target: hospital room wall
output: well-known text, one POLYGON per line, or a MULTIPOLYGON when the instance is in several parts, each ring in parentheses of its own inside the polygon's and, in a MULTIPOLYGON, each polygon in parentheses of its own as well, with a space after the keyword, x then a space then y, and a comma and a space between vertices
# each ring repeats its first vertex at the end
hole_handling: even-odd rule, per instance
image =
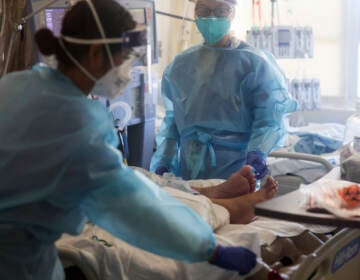
MULTIPOLYGON (((288 78, 320 78, 323 103, 324 107, 340 107, 344 109, 354 109, 357 92, 357 65, 354 58, 355 52, 350 54, 349 40, 355 35, 349 29, 349 11, 354 4, 358 5, 357 0, 286 0, 278 0, 278 7, 276 11, 274 21, 276 25, 303 25, 312 26, 314 33, 314 57, 307 59, 284 59, 278 60, 288 78)), ((193 23, 159 15, 157 17, 160 55, 158 64, 154 68, 160 80, 163 70, 176 54, 194 44, 201 42, 201 36, 193 23)), ((253 24, 251 0, 241 0, 239 3, 237 17, 233 25, 234 32, 244 40, 246 32, 253 24)), ((186 0, 180 1, 155 0, 157 10, 192 18, 194 4, 186 0)), ((271 25, 271 1, 262 1, 262 25, 271 25)))
MULTIPOLYGON (((158 83, 160 85, 162 74, 165 68, 178 53, 187 48, 192 44, 190 33, 194 30, 192 22, 182 20, 159 14, 157 14, 157 28, 158 40, 159 56, 158 63, 152 66, 153 72, 155 72, 157 77, 158 83)), ((190 2, 187 0, 180 1, 166 0, 155 0, 156 10, 159 11, 176 15, 193 18, 194 3, 190 2)), ((158 94, 159 103, 161 104, 160 94, 158 94)), ((158 86, 160 92, 160 86, 159 87, 158 86)))
MULTIPOLYGON (((313 27, 314 37, 314 57, 306 59, 279 59, 278 61, 284 70, 289 79, 296 78, 316 78, 320 80, 321 84, 322 105, 326 108, 331 108, 354 109, 355 100, 357 93, 353 91, 356 89, 356 75, 351 80, 348 75, 357 71, 357 66, 347 64, 347 59, 350 55, 350 46, 349 37, 354 36, 352 35, 347 21, 350 17, 348 7, 354 4, 357 0, 319 0, 315 1, 309 0, 291 0, 285 1, 277 0, 278 7, 275 7, 274 25, 309 26, 313 27)), ((246 31, 254 24, 251 14, 246 11, 251 11, 251 1, 241 1, 241 6, 239 7, 238 24, 240 27, 240 34, 244 35, 246 31)), ((262 26, 271 25, 271 1, 262 1, 263 5, 262 14, 262 26)), ((352 53, 351 58, 358 54, 352 53)))

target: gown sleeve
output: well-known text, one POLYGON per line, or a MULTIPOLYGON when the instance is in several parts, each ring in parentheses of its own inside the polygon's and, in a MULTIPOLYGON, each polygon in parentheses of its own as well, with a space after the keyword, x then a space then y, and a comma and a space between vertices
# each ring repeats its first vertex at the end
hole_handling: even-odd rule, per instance
POLYGON ((250 82, 251 87, 248 96, 252 99, 248 101, 252 110, 252 116, 253 120, 250 139, 248 146, 248 152, 255 151, 261 154, 265 157, 272 151, 282 145, 287 132, 287 130, 284 119, 287 114, 296 111, 297 107, 296 101, 291 98, 288 92, 287 82, 283 73, 271 55, 266 53, 264 59, 258 63, 255 63, 254 70, 251 75, 250 82))
POLYGON ((160 128, 158 133, 156 137, 156 144, 157 148, 152 157, 150 168, 151 171, 155 172, 158 167, 165 167, 171 172, 178 175, 178 166, 179 134, 178 129, 175 122, 174 107, 172 102, 169 97, 170 95, 170 84, 171 82, 168 78, 168 67, 165 71, 163 76, 162 83, 162 93, 163 101, 165 108, 166 112, 160 128))
POLYGON ((204 261, 208 260, 213 253, 216 245, 214 236, 211 227, 191 209, 166 193, 154 183, 140 173, 129 168, 123 164, 121 153, 111 144, 117 141, 111 140, 116 137, 113 132, 103 139, 93 140, 88 151, 82 151, 82 158, 87 161, 82 163, 84 167, 83 174, 89 184, 89 192, 85 194, 81 207, 88 218, 94 223, 108 231, 112 234, 131 244, 140 248, 162 256, 191 262, 204 261))

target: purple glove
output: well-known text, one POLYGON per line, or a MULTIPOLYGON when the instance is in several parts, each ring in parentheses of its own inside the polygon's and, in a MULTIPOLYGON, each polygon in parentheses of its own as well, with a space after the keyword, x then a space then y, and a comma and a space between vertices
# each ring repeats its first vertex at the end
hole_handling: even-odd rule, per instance
POLYGON ((155 173, 158 175, 163 175, 165 173, 169 173, 169 169, 167 167, 161 166, 159 167, 155 170, 155 173))
POLYGON ((245 275, 249 273, 256 265, 257 261, 256 260, 256 254, 249 250, 243 247, 228 247, 218 246, 213 260, 209 261, 212 264, 225 269, 231 270, 238 271, 240 275, 245 275))
POLYGON ((265 161, 264 156, 257 152, 253 151, 251 152, 249 152, 247 156, 247 164, 252 166, 255 170, 255 176, 257 180, 259 180, 263 178, 268 174, 269 170, 265 161))

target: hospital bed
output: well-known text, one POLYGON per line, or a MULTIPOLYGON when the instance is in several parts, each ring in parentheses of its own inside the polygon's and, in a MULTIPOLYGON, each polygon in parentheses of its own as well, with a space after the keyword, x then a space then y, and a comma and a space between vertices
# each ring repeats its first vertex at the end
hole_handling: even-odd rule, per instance
MULTIPOLYGON (((360 217, 345 218, 339 217, 321 209, 315 209, 308 211, 304 207, 304 203, 306 194, 300 190, 297 190, 280 197, 258 204, 255 210, 257 214, 288 221, 294 221, 336 226, 338 230, 334 236, 326 242, 326 246, 322 246, 309 255, 306 260, 299 264, 291 279, 360 279, 360 271, 358 267, 360 258, 359 249, 360 251, 360 217), (330 251, 335 253, 329 254, 330 251)), ((340 175, 340 168, 336 167, 323 178, 330 179, 339 179, 340 175)))
MULTIPOLYGON (((296 223, 263 217, 259 217, 249 224, 245 225, 235 225, 229 223, 229 214, 226 209, 209 201, 206 197, 189 193, 163 185, 164 190, 189 206, 205 219, 214 230, 218 243, 225 245, 233 245, 244 246, 254 251, 261 259, 268 270, 276 269, 287 279, 294 280, 339 279, 360 279, 359 253, 360 243, 360 228, 356 229, 322 226, 311 224, 296 223)), ((82 235, 76 237, 65 235, 56 243, 64 267, 79 267, 86 280, 101 279, 185 279, 193 280, 200 279, 268 279, 267 270, 258 272, 258 274, 246 277, 240 277, 237 273, 224 270, 206 263, 189 264, 157 256, 134 247, 116 238, 99 228, 91 224, 87 224, 82 235)), ((206 186, 218 184, 222 180, 196 180, 186 182, 191 186, 206 186)), ((158 183, 162 178, 144 171, 145 174, 158 183)), ((328 174, 334 174, 333 170, 328 174)))
MULTIPOLYGON (((335 166, 339 166, 339 149, 330 152, 324 153, 317 151, 313 151, 314 147, 301 147, 308 152, 296 152, 297 144, 303 139, 300 137, 318 136, 327 137, 329 146, 334 147, 334 142, 340 143, 344 137, 346 119, 354 112, 349 110, 342 110, 328 109, 326 110, 317 111, 297 112, 292 114, 289 119, 292 126, 289 127, 290 134, 288 138, 285 146, 271 153, 268 158, 268 164, 271 174, 279 183, 280 187, 278 196, 298 189, 301 184, 309 184, 322 177, 326 174, 335 166)), ((327 149, 326 142, 322 148, 327 149)), ((303 140, 302 145, 307 143, 303 140)))

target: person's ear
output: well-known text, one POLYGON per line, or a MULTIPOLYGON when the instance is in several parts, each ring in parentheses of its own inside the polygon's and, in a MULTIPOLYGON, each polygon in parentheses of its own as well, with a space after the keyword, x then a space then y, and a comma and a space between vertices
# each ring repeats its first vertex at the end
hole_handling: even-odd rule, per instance
POLYGON ((88 69, 96 78, 100 78, 106 71, 105 67, 106 63, 106 61, 104 55, 104 47, 105 46, 97 44, 99 45, 91 45, 87 54, 87 59, 88 69))

